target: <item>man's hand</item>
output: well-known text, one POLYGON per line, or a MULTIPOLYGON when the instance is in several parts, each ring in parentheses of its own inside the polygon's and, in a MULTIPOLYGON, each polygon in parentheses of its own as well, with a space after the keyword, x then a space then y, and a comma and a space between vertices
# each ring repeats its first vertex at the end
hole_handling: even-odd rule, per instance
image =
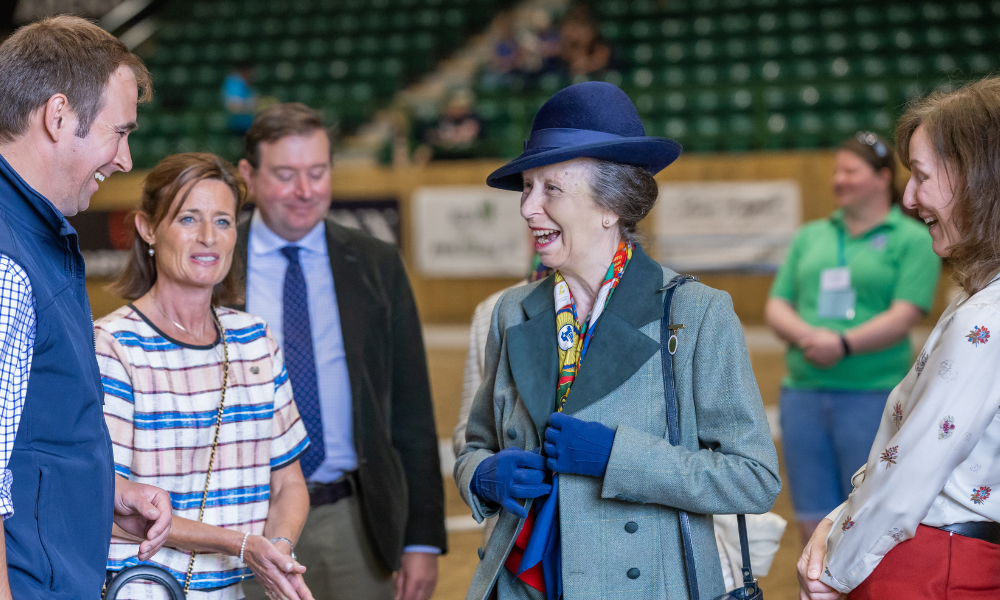
POLYGON ((156 487, 132 482, 116 475, 115 484, 114 521, 122 530, 143 540, 139 548, 138 558, 143 561, 148 560, 165 544, 169 533, 172 515, 168 493, 156 487))
POLYGON ((799 600, 838 600, 843 596, 840 592, 820 581, 826 550, 826 538, 834 523, 828 519, 823 519, 817 527, 805 548, 797 564, 797 574, 800 586, 799 600))
POLYGON ((400 568, 396 575, 394 600, 428 600, 433 593, 436 586, 438 575, 438 554, 423 552, 406 552, 402 555, 400 568))
POLYGON ((816 366, 823 368, 829 368, 835 365, 844 358, 844 350, 838 333, 824 328, 816 328, 807 336, 800 341, 799 345, 804 352, 805 358, 816 366))

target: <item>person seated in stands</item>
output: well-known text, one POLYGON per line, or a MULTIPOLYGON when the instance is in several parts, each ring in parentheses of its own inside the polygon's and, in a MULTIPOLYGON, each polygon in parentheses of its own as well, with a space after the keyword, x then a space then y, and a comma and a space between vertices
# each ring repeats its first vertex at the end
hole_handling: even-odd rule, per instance
POLYGON ((574 77, 585 76, 603 71, 608 68, 611 57, 611 52, 610 48, 600 35, 596 25, 590 17, 589 12, 584 6, 580 6, 569 14, 562 24, 560 32, 561 56, 570 75, 574 77))
POLYGON ((443 112, 435 126, 428 130, 425 135, 426 141, 430 147, 434 157, 440 159, 465 159, 474 157, 476 153, 476 142, 482 137, 483 129, 481 119, 472 109, 473 98, 470 92, 464 90, 455 93, 448 101, 443 112))
POLYGON ((221 91, 223 102, 230 115, 229 125, 231 130, 235 133, 243 135, 252 123, 258 102, 258 96, 252 87, 253 77, 252 65, 249 61, 243 60, 237 63, 234 69, 224 80, 221 91))

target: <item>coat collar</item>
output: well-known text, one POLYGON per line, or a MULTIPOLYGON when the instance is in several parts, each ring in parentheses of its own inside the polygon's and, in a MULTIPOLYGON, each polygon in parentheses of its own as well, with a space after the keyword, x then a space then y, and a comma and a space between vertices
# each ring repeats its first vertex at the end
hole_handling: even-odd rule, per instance
MULTIPOLYGON (((637 245, 632 258, 603 314, 563 410, 569 414, 577 412, 617 389, 659 350, 659 343, 640 331, 642 327, 661 318, 663 275, 662 268, 637 245)), ((558 352, 556 344, 555 313, 553 294, 554 276, 544 280, 521 302, 527 321, 509 328, 507 332, 508 359, 517 388, 534 422, 541 440, 549 415, 554 411, 558 368, 558 352)))

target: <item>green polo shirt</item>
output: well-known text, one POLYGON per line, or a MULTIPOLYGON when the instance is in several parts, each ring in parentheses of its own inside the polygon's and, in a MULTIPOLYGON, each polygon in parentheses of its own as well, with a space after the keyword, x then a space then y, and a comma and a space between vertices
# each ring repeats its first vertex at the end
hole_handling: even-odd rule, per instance
MULTIPOLYGON (((786 258, 773 283, 770 296, 788 301, 807 324, 843 331, 856 327, 888 309, 894 300, 907 301, 927 313, 931 308, 942 262, 933 251, 931 238, 925 226, 904 214, 894 205, 883 222, 866 233, 853 237, 845 228, 842 210, 835 211, 829 218, 809 222, 799 229, 790 245, 786 258), (851 283, 856 293, 855 316, 849 320, 821 318, 817 315, 821 272, 826 269, 838 267, 838 247, 841 231, 844 239, 844 257, 851 272, 851 283)), ((893 388, 905 377, 912 363, 909 338, 881 351, 849 356, 827 370, 808 363, 801 348, 790 345, 785 355, 788 373, 783 383, 787 388, 806 389, 886 390, 893 388)))

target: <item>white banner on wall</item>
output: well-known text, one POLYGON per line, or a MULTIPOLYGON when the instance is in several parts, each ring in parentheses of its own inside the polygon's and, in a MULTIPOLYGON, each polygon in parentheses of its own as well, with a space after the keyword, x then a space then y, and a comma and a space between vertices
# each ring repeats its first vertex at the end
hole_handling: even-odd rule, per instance
POLYGON ((788 180, 770 181, 702 182, 661 184, 659 201, 655 210, 656 243, 660 262, 678 271, 743 270, 774 271, 780 266, 787 248, 801 220, 801 192, 797 182, 788 180))
POLYGON ((446 186, 417 188, 413 195, 413 213, 414 243, 417 265, 422 275, 429 277, 484 278, 489 277, 522 277, 527 273, 532 250, 528 228, 520 214, 519 193, 490 188, 484 186, 446 186))

